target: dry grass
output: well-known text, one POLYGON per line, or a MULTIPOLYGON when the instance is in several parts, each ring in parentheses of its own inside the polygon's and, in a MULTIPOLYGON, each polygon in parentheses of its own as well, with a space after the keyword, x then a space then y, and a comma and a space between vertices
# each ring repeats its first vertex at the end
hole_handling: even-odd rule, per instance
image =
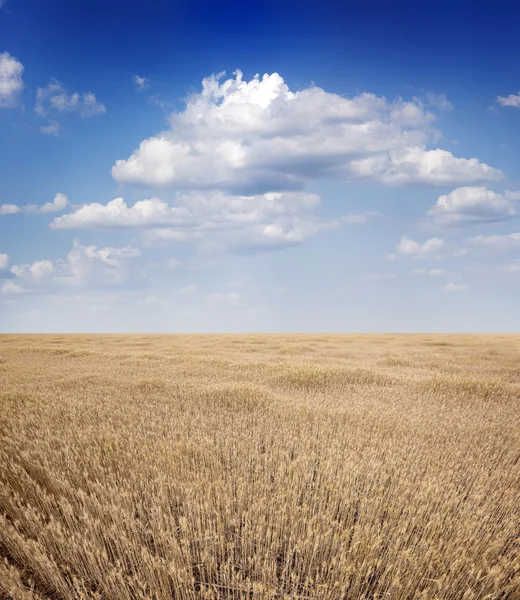
POLYGON ((520 338, 512 336, 319 336, 0 336, 0 598, 17 600, 314 599, 520 599, 520 338))

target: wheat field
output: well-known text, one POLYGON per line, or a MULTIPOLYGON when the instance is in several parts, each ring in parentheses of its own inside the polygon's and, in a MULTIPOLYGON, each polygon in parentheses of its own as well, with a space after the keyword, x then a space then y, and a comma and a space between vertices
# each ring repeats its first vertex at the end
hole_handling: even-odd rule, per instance
POLYGON ((520 336, 351 335, 131 336, 2 335, 0 345, 0 598, 17 600, 316 599, 461 599, 520 599, 520 336))

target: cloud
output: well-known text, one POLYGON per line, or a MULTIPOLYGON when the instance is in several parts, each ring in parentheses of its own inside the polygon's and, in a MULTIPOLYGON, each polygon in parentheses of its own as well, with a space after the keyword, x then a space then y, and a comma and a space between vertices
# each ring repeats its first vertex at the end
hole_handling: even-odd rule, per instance
POLYGON ((508 273, 520 273, 520 261, 516 261, 506 266, 502 269, 503 272, 508 273))
POLYGON ((467 290, 467 286, 462 284, 447 283, 439 288, 443 291, 450 292, 462 292, 467 290))
POLYGON ((126 285, 142 281, 147 277, 138 268, 133 265, 132 260, 141 256, 141 251, 130 246, 119 248, 108 247, 100 248, 94 245, 84 246, 78 240, 74 240, 72 248, 65 259, 60 259, 55 262, 48 260, 38 260, 31 264, 13 265, 10 270, 14 277, 13 282, 24 291, 51 290, 57 287, 74 288, 88 287, 93 288, 101 288, 126 285))
POLYGON ((438 109, 442 111, 448 112, 453 110, 453 104, 447 99, 446 95, 442 94, 437 94, 431 92, 427 94, 427 105, 438 109))
POLYGON ((0 253, 0 271, 5 270, 9 267, 9 255, 4 253, 0 253))
POLYGON ((442 269, 435 268, 433 269, 417 268, 419 269, 413 269, 412 273, 415 275, 421 276, 425 276, 425 275, 434 277, 443 275, 446 272, 442 269))
POLYGON ((415 146, 390 152, 386 155, 382 155, 360 159, 352 162, 350 167, 353 178, 364 179, 373 179, 389 186, 402 186, 412 184, 426 184, 434 186, 452 185, 463 182, 470 183, 485 181, 497 180, 502 178, 502 172, 478 161, 476 158, 455 158, 451 152, 441 149, 427 150, 425 146, 415 146))
POLYGON ((66 112, 77 112, 81 118, 88 118, 106 113, 106 107, 101 103, 97 102, 95 94, 91 92, 77 93, 69 94, 68 92, 58 80, 52 80, 47 86, 37 89, 35 111, 40 116, 46 116, 49 112, 54 111, 59 113, 66 112))
POLYGON ((149 78, 141 77, 136 74, 133 76, 133 80, 134 84, 138 91, 139 91, 143 90, 147 88, 149 84, 149 78))
POLYGON ((53 135, 58 138, 60 131, 60 126, 58 122, 54 121, 52 121, 49 125, 43 126, 40 127, 40 131, 42 134, 49 135, 53 135))
POLYGON ((504 221, 516 216, 517 212, 514 206, 514 200, 520 196, 517 192, 506 192, 502 195, 484 187, 471 187, 467 186, 458 188, 446 195, 441 195, 434 206, 428 212, 428 216, 433 218, 436 224, 443 226, 466 225, 504 221))
POLYGON ((374 211, 364 211, 357 213, 352 213, 342 216, 340 220, 344 223, 351 224, 363 224, 370 223, 373 219, 373 218, 381 216, 381 213, 374 211))
POLYGON ((0 205, 0 215, 9 215, 22 213, 27 214, 48 214, 65 210, 69 204, 67 196, 61 193, 57 193, 52 202, 48 202, 42 205, 31 204, 22 206, 11 204, 6 204, 0 205))
POLYGON ((0 293, 6 295, 19 294, 25 292, 24 288, 13 280, 7 280, 0 285, 0 293))
POLYGON ((520 232, 507 234, 506 235, 478 236, 466 239, 466 243, 472 246, 477 246, 499 251, 505 251, 520 248, 520 232))
POLYGON ((394 274, 396 273, 388 273, 384 274, 380 273, 371 273, 365 275, 364 278, 367 281, 372 281, 374 282, 387 280, 394 279, 396 275, 394 274))
POLYGON ((497 103, 504 107, 511 107, 520 108, 520 90, 517 95, 511 93, 508 97, 498 96, 497 99, 497 103))
POLYGON ((324 230, 338 228, 343 220, 329 220, 320 218, 314 214, 320 203, 319 195, 301 192, 270 193, 252 196, 232 196, 216 191, 212 192, 193 192, 177 195, 174 206, 158 198, 137 201, 133 206, 127 205, 123 198, 116 198, 105 205, 94 203, 84 205, 74 212, 57 218, 50 224, 53 229, 67 229, 78 228, 89 229, 124 228, 147 229, 139 238, 146 245, 203 240, 218 240, 218 245, 245 249, 257 247, 272 248, 300 243, 324 230))
POLYGON ((118 182, 171 187, 178 189, 219 189, 234 193, 256 194, 265 192, 301 189, 308 181, 324 178, 347 180, 375 180, 387 185, 421 184, 442 185, 471 183, 501 178, 502 172, 474 159, 457 158, 447 151, 438 149, 430 150, 425 146, 433 134, 431 124, 435 118, 419 101, 388 100, 367 92, 348 99, 313 86, 293 93, 278 73, 256 76, 248 82, 243 80, 241 71, 236 71, 234 79, 222 80, 222 74, 203 79, 201 92, 189 97, 184 111, 170 115, 171 130, 144 140, 128 159, 116 161, 111 173, 118 182))
POLYGON ((29 264, 15 265, 10 269, 17 279, 23 280, 26 283, 33 283, 42 281, 54 272, 55 268, 52 262, 48 260, 42 260, 29 264))
POLYGON ((183 265, 183 262, 175 258, 171 258, 166 261, 166 265, 167 269, 171 270, 175 270, 183 265))
POLYGON ((0 53, 0 108, 10 108, 17 104, 19 94, 23 87, 22 75, 24 68, 21 62, 7 52, 0 53))
POLYGON ((397 251, 400 255, 413 258, 440 257, 442 252, 445 248, 445 244, 444 240, 435 237, 427 240, 422 244, 407 237, 408 236, 403 236, 397 246, 397 251))

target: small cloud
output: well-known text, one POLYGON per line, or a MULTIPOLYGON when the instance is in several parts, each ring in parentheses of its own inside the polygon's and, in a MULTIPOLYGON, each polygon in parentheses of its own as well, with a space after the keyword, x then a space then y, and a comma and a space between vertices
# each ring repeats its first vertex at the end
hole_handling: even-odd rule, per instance
POLYGON ((500 106, 505 107, 509 107, 520 108, 520 90, 517 94, 511 94, 507 97, 499 96, 497 98, 497 102, 500 106))
POLYGON ((432 269, 418 268, 419 269, 414 269, 412 270, 412 274, 419 276, 434 276, 432 277, 439 276, 445 274, 445 270, 436 268, 432 269))
POLYGON ((4 204, 0 205, 0 215, 10 215, 19 213, 21 210, 19 206, 12 204, 4 204))
POLYGON ((171 270, 175 270, 183 265, 183 262, 175 258, 171 258, 166 261, 166 265, 167 269, 171 270))
POLYGON ((484 236, 480 235, 472 238, 468 238, 465 240, 468 245, 481 247, 491 249, 489 250, 505 251, 520 248, 520 232, 515 233, 500 235, 484 236))
POLYGON ((58 138, 60 131, 60 126, 58 122, 54 121, 52 121, 49 125, 43 126, 40 127, 40 131, 42 134, 49 135, 53 135, 58 138))
POLYGON ((345 223, 350 224, 363 224, 370 223, 373 219, 375 217, 381 216, 381 213, 374 211, 366 211, 358 213, 353 213, 346 215, 342 216, 340 220, 345 223))
POLYGON ((427 214, 439 226, 458 226, 505 221, 517 215, 517 211, 513 203, 520 198, 519 192, 507 192, 503 195, 495 192, 483 186, 463 186, 455 189, 448 194, 439 196, 435 205, 430 208, 427 214))
POLYGON ((20 213, 27 214, 45 214, 64 211, 68 207, 69 203, 67 196, 62 193, 57 193, 52 202, 48 202, 42 205, 30 204, 22 206, 11 204, 6 204, 0 205, 0 215, 11 215, 20 213))
POLYGON ((19 95, 23 87, 22 75, 24 68, 21 62, 7 52, 0 53, 0 108, 10 108, 17 104, 19 95))
POLYGON ((442 111, 453 111, 453 105, 447 98, 445 94, 427 93, 427 105, 438 109, 442 111))
POLYGON ((393 279, 396 277, 395 273, 388 273, 386 274, 376 273, 365 274, 364 279, 367 281, 381 281, 393 279))
POLYGON ((506 273, 520 273, 520 261, 516 261, 511 264, 504 267, 503 271, 506 273))
POLYGON ((135 74, 134 76, 133 74, 133 81, 135 86, 138 91, 141 91, 145 89, 149 86, 149 78, 139 76, 139 75, 135 74))
POLYGON ((443 291, 450 292, 462 292, 467 290, 467 286, 462 284, 447 283, 439 288, 443 291))
POLYGON ((98 102, 94 93, 90 92, 68 94, 62 83, 55 79, 44 87, 37 89, 35 111, 37 115, 43 117, 53 111, 58 113, 67 112, 77 112, 81 118, 87 118, 103 114, 107 111, 104 104, 98 102))
POLYGON ((444 249, 445 245, 444 240, 435 237, 427 240, 422 244, 407 237, 408 236, 403 236, 397 246, 398 253, 401 255, 413 258, 420 258, 436 256, 440 256, 439 252, 444 249))
POLYGON ((9 265, 9 255, 4 253, 0 253, 0 271, 8 269, 9 265))
POLYGON ((10 295, 24 293, 25 289, 21 286, 15 282, 11 280, 7 280, 0 285, 0 293, 6 295, 10 295))

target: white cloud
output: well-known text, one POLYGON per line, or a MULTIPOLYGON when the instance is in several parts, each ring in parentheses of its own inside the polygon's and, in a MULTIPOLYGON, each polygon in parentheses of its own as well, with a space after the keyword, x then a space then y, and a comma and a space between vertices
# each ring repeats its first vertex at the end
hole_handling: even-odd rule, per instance
POLYGON ((511 94, 507 97, 499 96, 497 98, 497 102, 503 107, 511 107, 520 108, 520 90, 519 93, 515 95, 516 94, 511 94))
POLYGON ((53 135, 58 138, 60 131, 60 126, 58 122, 54 121, 52 121, 49 125, 43 126, 40 127, 40 131, 42 134, 49 135, 53 135))
POLYGON ((440 253, 444 250, 445 246, 444 240, 435 237, 427 240, 422 244, 407 237, 408 236, 403 236, 397 246, 397 250, 400 255, 414 258, 437 257, 441 257, 440 253))
POLYGON ((139 91, 143 90, 147 88, 149 83, 149 79, 145 77, 141 77, 136 74, 133 77, 134 84, 136 87, 138 91, 139 91))
POLYGON ((507 273, 520 273, 520 261, 516 261, 512 263, 503 268, 503 271, 507 273))
POLYGON ((171 258, 166 261, 166 265, 167 269, 171 270, 175 270, 183 265, 183 262, 175 258, 171 258))
POLYGON ((0 53, 0 108, 7 108, 15 106, 18 100, 18 97, 23 87, 22 75, 24 68, 21 62, 7 52, 0 53))
POLYGON ((384 274, 380 273, 372 273, 364 275, 364 279, 367 281, 379 281, 390 280, 395 278, 395 273, 388 273, 384 274))
POLYGON ((12 204, 4 204, 0 205, 0 215, 7 215, 16 214, 20 212, 21 212, 21 208, 19 206, 12 204))
POLYGON ((431 269, 420 268, 416 269, 413 269, 412 274, 422 276, 426 275, 434 277, 444 275, 445 271, 442 269, 437 268, 431 269))
POLYGON ((22 206, 11 204, 6 204, 0 205, 0 215, 8 215, 21 213, 28 214, 45 214, 59 212, 65 210, 69 204, 67 196, 61 193, 57 193, 52 202, 48 202, 42 205, 31 204, 22 206))
POLYGON ((10 269, 17 279, 22 280, 26 283, 35 283, 43 280, 55 271, 54 266, 52 262, 48 260, 42 260, 29 264, 15 265, 10 269))
POLYGON ((34 290, 52 289, 57 286, 73 288, 82 287, 107 287, 125 285, 144 278, 144 274, 133 266, 132 260, 141 256, 141 250, 128 246, 121 248, 99 248, 95 245, 85 246, 75 239, 72 248, 65 259, 59 259, 54 263, 48 260, 40 260, 30 264, 13 265, 10 270, 15 277, 12 281, 21 288, 28 291, 34 290))
POLYGON ((478 161, 476 158, 455 158, 451 152, 441 149, 427 150, 425 146, 418 145, 389 152, 387 155, 374 156, 353 161, 349 167, 354 178, 365 179, 374 179, 388 186, 401 186, 410 184, 451 185, 463 182, 472 183, 502 179, 502 172, 478 161))
POLYGON ((69 94, 60 82, 56 80, 52 80, 47 86, 37 89, 35 111, 40 116, 46 116, 50 111, 63 112, 77 112, 82 118, 86 118, 106 113, 106 107, 101 103, 97 102, 95 94, 91 92, 77 93, 69 94))
POLYGON ((473 246, 478 246, 494 250, 500 250, 504 251, 513 249, 520 248, 520 232, 507 234, 506 235, 478 236, 466 239, 466 243, 473 246))
POLYGON ((439 288, 443 291, 450 292, 462 292, 467 290, 467 286, 462 284, 447 283, 439 288))
POLYGON ((432 217, 436 224, 443 226, 461 225, 498 222, 506 220, 516 216, 517 212, 514 206, 514 200, 518 198, 518 192, 507 192, 502 195, 484 187, 471 187, 467 186, 458 188, 446 195, 441 195, 434 206, 428 212, 428 216, 432 217))
POLYGON ((321 201, 318 195, 301 192, 270 193, 252 196, 231 196, 218 192, 177 194, 174 206, 157 198, 138 201, 129 207, 123 198, 117 198, 105 205, 97 203, 86 204, 74 212, 55 219, 50 226, 55 229, 86 228, 148 228, 140 237, 142 244, 148 245, 203 240, 218 240, 218 245, 243 249, 259 247, 272 248, 300 243, 323 230, 339 227, 342 220, 328 220, 317 217, 314 213, 321 201))
POLYGON ((0 253, 0 271, 2 270, 6 270, 9 266, 9 255, 4 253, 0 253))
POLYGON ((431 92, 427 94, 427 105, 434 107, 442 111, 446 111, 448 112, 453 110, 453 105, 447 98, 445 94, 437 94, 431 92))
POLYGON ((7 295, 17 294, 22 293, 26 291, 21 285, 12 280, 7 280, 0 285, 0 293, 7 295))
POLYGON ((170 118, 171 130, 145 140, 127 160, 117 160, 111 173, 119 182, 197 189, 209 188, 241 193, 256 194, 274 190, 299 189, 308 181, 321 178, 354 179, 373 179, 389 185, 420 183, 436 185, 460 184, 501 178, 502 173, 474 159, 456 158, 446 150, 428 150, 426 145, 432 134, 431 125, 434 118, 419 101, 405 102, 401 98, 391 102, 371 94, 361 94, 353 98, 345 98, 314 86, 292 93, 278 73, 243 81, 241 72, 237 71, 234 79, 221 80, 222 74, 204 79, 201 93, 191 95, 183 112, 173 113, 170 118))

